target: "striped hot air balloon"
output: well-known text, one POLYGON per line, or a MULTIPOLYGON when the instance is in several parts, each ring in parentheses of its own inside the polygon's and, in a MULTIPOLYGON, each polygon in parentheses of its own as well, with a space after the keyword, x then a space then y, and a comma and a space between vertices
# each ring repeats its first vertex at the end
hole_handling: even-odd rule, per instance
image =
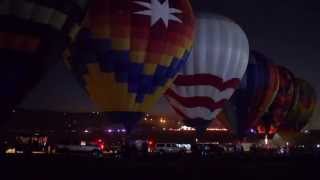
POLYGON ((294 142, 297 138, 299 136, 299 132, 306 126, 313 114, 314 113, 317 99, 315 90, 310 83, 306 81, 299 78, 296 78, 294 82, 295 86, 294 101, 286 118, 282 124, 281 125, 278 131, 278 135, 287 142, 294 142))
POLYGON ((295 89, 294 102, 282 127, 282 128, 287 129, 293 129, 297 131, 300 131, 307 124, 313 113, 315 109, 317 99, 315 90, 310 83, 304 80, 300 79, 296 78, 298 79, 295 79, 295 89))
POLYGON ((258 127, 260 134, 267 134, 271 135, 274 134, 285 120, 290 109, 294 101, 294 75, 287 69, 283 67, 279 66, 278 67, 279 71, 280 79, 279 89, 276 95, 274 100, 269 108, 268 112, 265 114, 270 114, 270 118, 261 119, 261 121, 258 127))
POLYGON ((245 72, 248 64, 249 54, 249 49, 248 40, 242 29, 235 23, 227 18, 221 16, 209 14, 203 14, 198 16, 197 23, 196 40, 192 51, 191 58, 176 79, 173 85, 166 93, 166 97, 173 108, 184 120, 185 124, 196 128, 199 133, 203 132, 210 123, 221 111, 226 101, 231 97, 245 72))
POLYGON ((144 112, 148 112, 170 85, 173 81, 177 73, 182 67, 188 59, 193 42, 194 32, 194 15, 189 1, 181 0, 94 0, 91 4, 85 24, 79 37, 73 48, 65 54, 66 59, 81 83, 82 87, 86 89, 90 97, 105 114, 105 119, 115 122, 123 123, 128 130, 131 130, 136 122, 140 120, 144 114, 144 112))
MULTIPOLYGON (((0 57, 1 61, 0 72, 0 111, 5 113, 11 111, 24 97, 40 80, 43 75, 53 62, 60 60, 64 49, 69 45, 79 31, 81 24, 87 8, 87 0, 56 0, 52 1, 46 0, 0 0, 0 57)), ((1 114, 1 120, 7 119, 1 114)))
POLYGON ((267 111, 274 99, 274 98, 278 91, 279 87, 279 73, 276 66, 271 64, 271 60, 264 55, 254 50, 250 51, 250 58, 248 67, 244 76, 242 79, 240 86, 229 101, 224 108, 224 115, 218 116, 216 120, 228 122, 230 130, 239 137, 243 137, 249 135, 250 131, 255 129, 261 118, 267 111))

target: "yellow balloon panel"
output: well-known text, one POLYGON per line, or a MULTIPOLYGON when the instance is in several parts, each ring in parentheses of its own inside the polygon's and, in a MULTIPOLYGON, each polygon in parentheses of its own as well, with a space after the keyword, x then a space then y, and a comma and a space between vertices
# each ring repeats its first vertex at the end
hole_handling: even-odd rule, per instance
POLYGON ((166 90, 172 83, 174 78, 168 81, 163 87, 159 87, 152 95, 147 95, 143 103, 136 103, 136 93, 128 93, 128 85, 125 83, 113 83, 116 81, 114 73, 106 73, 101 71, 98 64, 88 64, 88 74, 84 76, 84 81, 85 79, 87 85, 86 89, 90 96, 93 100, 95 102, 102 107, 102 110, 107 112, 111 111, 115 111, 119 112, 126 111, 129 109, 133 112, 144 112, 149 111, 150 107, 159 99, 166 90))

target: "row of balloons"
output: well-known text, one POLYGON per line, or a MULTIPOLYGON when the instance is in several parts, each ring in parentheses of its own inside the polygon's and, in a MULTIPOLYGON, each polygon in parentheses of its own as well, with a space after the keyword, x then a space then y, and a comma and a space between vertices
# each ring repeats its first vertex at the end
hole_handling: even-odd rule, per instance
POLYGON ((316 107, 316 96, 315 89, 306 81, 295 77, 288 69, 274 64, 265 56, 253 50, 250 55, 250 61, 245 76, 242 80, 239 88, 232 97, 225 105, 222 113, 216 118, 222 122, 237 135, 241 137, 247 136, 251 133, 257 133, 261 135, 267 135, 271 136, 280 131, 291 131, 299 132, 304 128, 310 119, 316 107))
POLYGON ((0 57, 3 63, 0 67, 1 97, 0 107, 3 120, 9 113, 39 81, 47 70, 62 56, 92 100, 97 104, 101 112, 107 112, 107 119, 116 122, 122 122, 129 132, 134 126, 152 107, 163 94, 176 112, 184 118, 186 124, 194 127, 201 133, 214 119, 220 119, 239 133, 243 133, 246 129, 254 127, 261 131, 270 132, 284 124, 301 128, 312 113, 315 101, 314 89, 305 81, 295 79, 289 70, 272 64, 266 57, 256 52, 250 52, 248 40, 242 29, 230 19, 210 13, 194 15, 189 1, 181 0, 74 0, 66 1, 62 0, 50 1, 12 0, 1 0, 0 5, 0 23, 4 25, 0 29, 0 57))
POLYGON ((215 15, 198 15, 196 36, 194 45, 189 62, 185 66, 165 95, 171 106, 183 119, 186 124, 195 128, 201 134, 209 126, 212 121, 217 120, 221 122, 235 134, 239 137, 247 136, 251 133, 257 132, 263 135, 273 135, 279 130, 287 130, 300 131, 307 123, 311 117, 316 105, 316 94, 314 88, 306 81, 295 77, 292 72, 286 68, 275 64, 266 56, 254 50, 250 51, 247 38, 245 34, 238 25, 226 18, 215 15))

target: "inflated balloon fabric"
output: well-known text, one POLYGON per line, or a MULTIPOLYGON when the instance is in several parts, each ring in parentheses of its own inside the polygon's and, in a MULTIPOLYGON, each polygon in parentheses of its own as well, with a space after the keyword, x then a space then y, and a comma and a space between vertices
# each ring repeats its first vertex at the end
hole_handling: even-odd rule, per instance
POLYGON ((239 84, 241 79, 245 72, 248 64, 249 54, 249 48, 247 36, 240 27, 235 23, 227 18, 221 16, 208 14, 202 14, 198 16, 195 44, 189 61, 178 76, 173 85, 166 93, 168 101, 178 114, 182 116, 186 124, 198 128, 202 128, 208 125, 211 121, 215 119, 222 109, 225 103, 231 96, 239 84))

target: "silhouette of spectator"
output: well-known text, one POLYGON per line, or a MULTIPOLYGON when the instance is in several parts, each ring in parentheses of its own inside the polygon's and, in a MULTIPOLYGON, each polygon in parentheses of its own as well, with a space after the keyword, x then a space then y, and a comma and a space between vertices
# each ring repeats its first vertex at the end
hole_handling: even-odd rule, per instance
POLYGON ((142 145, 142 153, 144 158, 146 158, 148 155, 148 142, 146 141, 144 141, 142 145))
POLYGON ((199 146, 195 143, 191 145, 191 148, 192 154, 194 157, 198 157, 200 155, 200 151, 199 146))

